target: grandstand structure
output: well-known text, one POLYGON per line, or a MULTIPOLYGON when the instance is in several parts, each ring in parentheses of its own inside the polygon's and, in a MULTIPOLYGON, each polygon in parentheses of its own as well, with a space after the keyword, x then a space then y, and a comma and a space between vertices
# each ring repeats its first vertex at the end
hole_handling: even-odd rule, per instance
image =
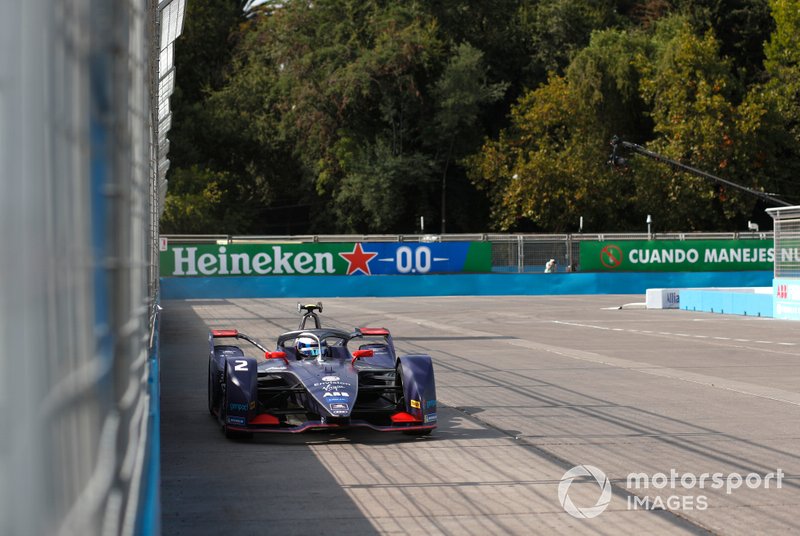
POLYGON ((186 0, 27 0, 0 3, 0 167, 3 189, 0 216, 4 252, 0 257, 3 290, 0 294, 1 335, 0 415, 4 425, 0 442, 0 534, 101 535, 155 534, 159 533, 158 466, 158 221, 165 192, 171 118, 169 99, 174 86, 173 47, 182 29, 186 0))

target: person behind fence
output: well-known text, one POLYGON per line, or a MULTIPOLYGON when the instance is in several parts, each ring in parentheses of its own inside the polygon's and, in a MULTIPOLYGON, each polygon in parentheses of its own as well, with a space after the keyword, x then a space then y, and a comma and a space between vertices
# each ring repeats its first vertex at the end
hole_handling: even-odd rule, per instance
POLYGON ((555 273, 557 270, 557 264, 555 260, 556 259, 551 259, 546 263, 544 272, 547 273, 555 273))

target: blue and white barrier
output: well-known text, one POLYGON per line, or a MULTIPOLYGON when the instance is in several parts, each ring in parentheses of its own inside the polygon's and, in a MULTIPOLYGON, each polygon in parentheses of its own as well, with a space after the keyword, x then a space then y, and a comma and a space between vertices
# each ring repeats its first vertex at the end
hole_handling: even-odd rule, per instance
POLYGON ((375 276, 324 276, 202 277, 161 277, 161 300, 173 299, 232 298, 293 298, 435 296, 490 295, 580 295, 603 294, 645 294, 648 288, 747 287, 772 286, 772 274, 769 270, 744 272, 724 272, 592 273, 586 272, 546 274, 542 273, 528 274, 453 274, 397 276, 393 275, 375 276))

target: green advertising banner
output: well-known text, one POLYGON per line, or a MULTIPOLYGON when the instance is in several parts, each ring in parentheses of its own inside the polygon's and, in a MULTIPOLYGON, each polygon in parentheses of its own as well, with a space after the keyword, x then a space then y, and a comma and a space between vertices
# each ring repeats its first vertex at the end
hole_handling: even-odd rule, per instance
MULTIPOLYGON (((580 242, 580 271, 623 272, 660 272, 759 271, 772 270, 775 254, 773 240, 745 239, 747 240, 690 240, 684 241, 660 240, 652 241, 636 240, 626 241, 580 242)), ((782 258, 789 256, 797 256, 797 250, 781 251, 782 258)))
POLYGON ((491 272, 491 242, 409 243, 364 242, 360 243, 292 243, 270 244, 175 244, 160 253, 160 275, 166 277, 203 277, 281 275, 407 275, 437 273, 491 272))

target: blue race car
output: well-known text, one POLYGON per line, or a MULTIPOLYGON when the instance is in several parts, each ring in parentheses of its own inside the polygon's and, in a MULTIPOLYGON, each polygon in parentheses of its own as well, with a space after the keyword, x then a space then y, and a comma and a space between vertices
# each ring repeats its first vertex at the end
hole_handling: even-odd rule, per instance
POLYGON ((437 408, 433 367, 430 355, 397 355, 390 332, 384 328, 357 328, 352 332, 322 327, 317 311, 322 313, 322 303, 297 306, 303 316, 298 329, 278 336, 276 351, 270 351, 254 339, 234 329, 214 329, 209 332, 208 409, 218 420, 226 437, 247 437, 254 433, 296 433, 312 430, 360 427, 380 431, 427 435, 437 426, 437 408), (305 328, 308 320, 314 320, 314 328, 305 328), (247 353, 237 344, 241 341, 246 342, 247 353))

